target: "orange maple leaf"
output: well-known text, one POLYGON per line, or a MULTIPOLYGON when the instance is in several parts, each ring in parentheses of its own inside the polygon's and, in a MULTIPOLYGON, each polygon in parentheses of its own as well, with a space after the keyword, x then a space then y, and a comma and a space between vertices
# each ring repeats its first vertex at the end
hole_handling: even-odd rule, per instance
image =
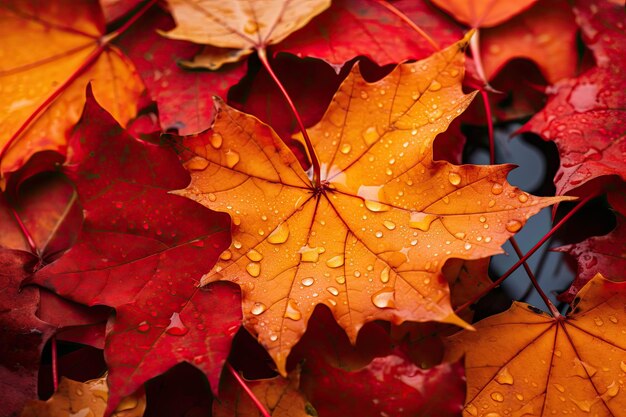
MULTIPOLYGON (((57 390, 47 401, 35 400, 28 402, 21 413, 21 417, 49 417, 84 416, 103 417, 105 413, 109 392, 106 377, 81 382, 62 377, 57 390)), ((146 407, 146 397, 142 387, 138 392, 123 398, 113 413, 113 417, 142 417, 146 407)))
POLYGON ((501 252, 500 245, 521 228, 528 217, 561 198, 540 198, 529 195, 505 182, 511 166, 456 166, 443 161, 432 161, 432 147, 435 137, 467 107, 475 94, 464 95, 461 89, 466 39, 424 60, 399 66, 385 78, 375 83, 366 83, 356 67, 341 85, 321 122, 308 131, 322 172, 319 188, 308 178, 295 157, 270 127, 253 117, 237 111, 216 100, 217 112, 212 130, 183 140, 190 151, 184 166, 191 172, 191 185, 177 193, 232 216, 233 243, 213 269, 203 277, 202 284, 225 279, 242 285, 245 325, 267 349, 284 376, 287 354, 305 331, 309 317, 318 303, 327 305, 353 342, 364 323, 378 319, 396 322, 433 320, 464 324, 451 310, 448 286, 440 271, 448 258, 477 259, 501 252))
POLYGON ((616 283, 606 280, 599 274, 580 291, 573 305, 573 312, 566 317, 552 317, 525 303, 515 302, 508 311, 476 323, 477 332, 462 332, 450 338, 445 360, 456 360, 465 354, 465 360, 468 389, 464 416, 534 415, 551 416, 566 410, 572 415, 619 416, 626 410, 626 396, 624 388, 626 369, 626 346, 623 324, 626 319, 626 283, 616 283))
POLYGON ((261 2, 254 2, 239 0, 167 0, 177 24, 176 28, 163 34, 169 38, 189 41, 219 47, 206 49, 188 65, 192 67, 204 67, 215 69, 226 63, 235 62, 250 54, 254 49, 263 50, 266 46, 278 43, 295 31, 303 27, 314 17, 322 12, 330 6, 330 0, 268 0, 261 2))
POLYGON ((53 2, 30 2, 13 0, 0 3, 0 36, 3 40, 2 51, 4 58, 0 62, 0 80, 2 87, 0 98, 0 186, 5 173, 17 170, 36 152, 46 150, 58 151, 66 146, 67 134, 79 119, 84 106, 86 85, 91 81, 94 93, 100 104, 123 125, 136 114, 137 102, 144 87, 131 62, 118 49, 108 44, 112 37, 104 36, 104 23, 97 3, 66 0, 53 2))

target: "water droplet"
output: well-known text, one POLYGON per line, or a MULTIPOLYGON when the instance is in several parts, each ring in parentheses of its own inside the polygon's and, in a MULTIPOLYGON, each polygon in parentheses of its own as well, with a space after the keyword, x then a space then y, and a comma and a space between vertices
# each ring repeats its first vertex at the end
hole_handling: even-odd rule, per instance
POLYGON ((517 392, 516 397, 519 401, 523 401, 524 400, 524 396, 522 394, 518 393, 517 392))
POLYGON ((614 324, 617 324, 618 322, 618 320, 616 316, 612 315, 609 316, 609 321, 614 324))
POLYGON ((210 143, 215 149, 219 149, 222 145, 223 141, 223 138, 221 134, 217 133, 213 133, 213 134, 210 139, 210 143))
POLYGON ((595 322, 596 326, 602 326, 604 324, 603 320, 599 317, 596 316, 594 319, 594 324, 595 322))
POLYGON ((444 196, 443 198, 442 196, 442 200, 445 204, 449 204, 449 200, 450 201, 448 196, 444 196))
POLYGON ((448 176, 448 179, 451 184, 455 186, 457 186, 459 185, 461 181, 461 177, 458 173, 454 172, 450 172, 448 176))
POLYGON ((524 203, 528 201, 528 195, 524 193, 518 195, 518 200, 522 203, 524 203))
POLYGON ((497 402, 502 402, 504 401, 504 397, 502 393, 495 391, 490 394, 491 399, 497 402))
POLYGON ((342 255, 337 255, 333 257, 332 257, 326 261, 326 265, 329 267, 333 268, 337 268, 343 265, 344 265, 344 256, 342 255))
POLYGON ((173 312, 170 318, 170 322, 168 326, 165 330, 166 334, 177 336, 182 336, 186 334, 189 330, 183 323, 178 312, 173 312))
POLYGON ((186 164, 186 168, 191 171, 200 171, 205 169, 209 164, 208 160, 202 157, 193 157, 195 158, 189 160, 186 164))
POLYGON ((470 250, 472 246, 469 242, 466 242, 464 245, 464 249, 466 250, 470 250))
POLYGON ((509 372, 507 367, 502 368, 496 377, 496 382, 503 385, 512 385, 514 381, 513 377, 510 372, 509 372))
POLYGON ((466 234, 463 232, 457 232, 459 233, 455 233, 455 235, 454 235, 457 239, 461 239, 465 238, 466 234))
POLYGON ((262 260, 263 259, 263 255, 254 249, 251 249, 246 255, 251 261, 258 262, 262 260))
MULTIPOLYGON (((335 279, 336 282, 341 285, 345 284, 346 281, 345 276, 341 275, 339 277, 338 275, 335 279)), ((360 272, 359 274, 357 270, 355 273, 356 278, 357 277, 360 276, 360 272)))
POLYGON ((278 336, 274 334, 270 336, 270 340, 274 342, 278 339, 278 336))
POLYGON ((622 361, 621 360, 620 366, 620 370, 621 368, 622 372, 626 373, 626 362, 622 361))
POLYGON ((314 282, 314 278, 310 277, 306 277, 301 280, 302 285, 306 287, 307 287, 311 286, 314 282))
POLYGON ((395 298, 394 300, 395 294, 394 289, 385 287, 372 295, 371 300, 374 305, 379 308, 395 308, 395 298))
POLYGON ((441 85, 437 80, 433 80, 430 85, 429 88, 429 90, 433 91, 437 91, 441 89, 442 86, 441 85))
POLYGON ((468 404, 465 408, 465 411, 472 416, 476 416, 478 415, 478 411, 476 407, 472 404, 468 404))
POLYGON ((620 385, 615 381, 613 381, 609 386, 608 384, 607 389, 606 391, 601 397, 606 400, 607 400, 614 397, 618 394, 620 389, 620 385))
POLYGON ((83 390, 79 388, 78 387, 75 391, 76 395, 81 396, 83 395, 83 390))
POLYGON ((453 78, 454 77, 458 76, 459 72, 457 69, 452 69, 450 70, 450 74, 453 78))
POLYGON ((377 238, 381 238, 383 235, 383 233, 381 231, 377 231, 376 233, 375 231, 375 235, 377 238))
POLYGON ((144 333, 149 331, 151 326, 150 325, 147 321, 144 321, 140 323, 137 328, 138 331, 144 333))
POLYGON ((255 262, 250 262, 246 267, 246 272, 253 277, 257 277, 259 276, 261 271, 261 267, 259 263, 255 262))
POLYGON ((334 296, 338 296, 339 294, 339 292, 337 288, 331 286, 327 288, 327 291, 334 296))
POLYGON ((502 184, 496 183, 495 182, 492 186, 491 190, 492 194, 497 195, 501 194, 503 192, 503 188, 502 184))
POLYGON ((501 415, 499 413, 495 412, 491 412, 486 414, 482 417, 501 417, 501 415))
POLYGON ((272 244, 281 244, 287 241, 290 231, 289 227, 287 222, 281 222, 271 233, 268 237, 267 241, 272 244))
POLYGON ((365 100, 366 99, 368 98, 368 94, 365 90, 361 90, 360 94, 361 98, 365 100))
POLYGON ((576 400, 572 398, 571 397, 571 401, 582 411, 586 412, 590 412, 591 411, 591 407, 593 404, 591 401, 587 400, 576 400))
POLYGON ((381 272, 380 277, 380 279, 382 283, 386 283, 389 281, 390 277, 390 269, 387 265, 381 272))
POLYGON ((266 309, 267 308, 264 304, 259 302, 255 302, 252 307, 251 309, 251 313, 254 315, 259 315, 263 313, 266 309))
POLYGON ((383 225, 389 230, 394 230, 396 227, 395 223, 391 222, 392 221, 385 220, 384 222, 383 220, 383 225))
POLYGON ((301 262, 317 262, 319 259, 320 250, 316 247, 312 248, 307 245, 307 246, 302 247, 299 251, 301 255, 301 262))
POLYGON ((432 222, 437 219, 437 216, 421 212, 411 212, 410 217, 409 223, 409 227, 418 229, 424 231, 428 231, 430 228, 432 222))
POLYGON ((302 315, 297 305, 297 302, 293 299, 289 299, 287 303, 286 310, 284 316, 284 317, 296 321, 301 319, 302 315))
POLYGON ((512 233, 516 233, 517 232, 522 228, 522 223, 517 220, 510 220, 506 225, 506 230, 512 233))
POLYGON ((366 200, 364 202, 366 208, 371 211, 374 212, 385 212, 389 210, 390 208, 389 206, 382 204, 376 201, 366 200))
POLYGON ((252 20, 248 20, 244 26, 244 32, 251 35, 255 34, 259 29, 258 23, 252 20))
POLYGON ((362 135, 365 142, 368 146, 373 144, 374 143, 379 139, 379 135, 377 131, 376 127, 372 126, 366 129, 362 135))
POLYGON ((228 168, 232 168, 238 163, 240 159, 240 155, 236 152, 232 150, 228 150, 225 154, 226 161, 226 165, 228 168))
POLYGON ((241 249, 242 245, 241 242, 237 241, 233 241, 233 247, 237 249, 241 249))
POLYGON ((349 144, 343 144, 341 148, 340 149, 341 153, 346 154, 348 154, 351 150, 351 145, 349 144))

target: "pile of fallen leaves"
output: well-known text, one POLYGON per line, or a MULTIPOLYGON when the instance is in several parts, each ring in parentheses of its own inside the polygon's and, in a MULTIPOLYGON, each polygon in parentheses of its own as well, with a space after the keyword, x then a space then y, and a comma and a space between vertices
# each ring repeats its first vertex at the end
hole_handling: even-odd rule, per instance
POLYGON ((513 417, 566 415, 626 416, 626 243, 624 229, 626 210, 626 13, 624 0, 429 0, 192 0, 142 1, 0 0, 0 409, 3 416, 455 416, 513 417), (535 197, 507 182, 513 165, 495 164, 494 127, 522 123, 523 138, 541 138, 556 145, 552 185, 535 197), (555 248, 579 263, 574 281, 559 294, 556 307, 525 261, 557 232, 566 245, 555 248), (513 301, 499 309, 488 306, 505 278, 522 265, 546 306, 513 301), (513 239, 530 217, 551 205, 554 227, 525 255, 513 239), (489 270, 489 262, 509 239, 521 260, 501 276, 489 270), (462 165, 472 147, 490 149, 490 165, 462 165), (599 216, 610 226, 598 233, 599 216))

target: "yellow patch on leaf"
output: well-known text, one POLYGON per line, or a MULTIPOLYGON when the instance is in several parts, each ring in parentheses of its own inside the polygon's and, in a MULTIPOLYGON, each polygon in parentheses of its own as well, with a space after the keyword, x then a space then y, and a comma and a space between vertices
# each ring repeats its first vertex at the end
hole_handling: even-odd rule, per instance
POLYGON ((340 87, 321 122, 308 131, 321 167, 321 186, 316 188, 291 152, 269 126, 218 101, 213 130, 184 139, 184 146, 191 151, 184 165, 191 173, 191 182, 187 189, 176 192, 213 209, 231 214, 233 243, 201 283, 227 279, 242 286, 245 325, 268 351, 284 376, 286 359, 293 345, 301 338, 316 304, 326 304, 353 342, 364 323, 379 319, 395 322, 432 320, 464 324, 451 310, 448 286, 440 271, 448 258, 478 259, 502 252, 500 245, 522 228, 527 218, 561 198, 540 198, 529 195, 505 182, 511 166, 457 166, 432 159, 433 140, 467 107, 475 94, 464 95, 461 88, 466 40, 419 62, 399 65, 390 75, 374 84, 364 81, 356 67, 340 87))
POLYGON ((47 150, 60 150, 65 147, 68 132, 79 119, 84 105, 86 84, 92 81, 94 94, 99 103, 123 125, 136 114, 136 103, 144 87, 131 62, 114 47, 100 44, 103 29, 97 24, 98 14, 90 3, 73 1, 37 2, 37 8, 16 0, 0 4, 0 36, 3 40, 2 54, 4 58, 0 60, 0 84, 2 88, 0 96, 0 184, 5 173, 17 170, 36 152, 47 150))
POLYGON ((228 62, 232 62, 249 54, 256 48, 261 48, 280 42, 292 33, 306 25, 311 19, 322 12, 330 6, 330 0, 269 0, 252 2, 243 0, 167 0, 177 25, 176 28, 164 34, 169 38, 189 41, 227 49, 222 51, 211 49, 204 51, 193 65, 215 69, 228 62))
MULTIPOLYGON (((65 417, 70 416, 103 417, 106 409, 108 396, 108 389, 106 377, 88 381, 83 383, 62 377, 57 390, 48 401, 29 401, 22 411, 21 417, 65 417)), ((123 398, 111 417, 142 417, 146 407, 146 395, 142 391, 123 398)))
POLYGON ((476 332, 462 332, 448 339, 446 360, 456 360, 464 355, 468 388, 464 416, 551 416, 567 411, 568 415, 619 416, 626 410, 626 340, 624 332, 626 295, 626 284, 608 281, 598 274, 579 292, 580 302, 574 304, 573 312, 566 317, 554 318, 526 304, 517 302, 506 312, 486 319, 476 324, 476 332))

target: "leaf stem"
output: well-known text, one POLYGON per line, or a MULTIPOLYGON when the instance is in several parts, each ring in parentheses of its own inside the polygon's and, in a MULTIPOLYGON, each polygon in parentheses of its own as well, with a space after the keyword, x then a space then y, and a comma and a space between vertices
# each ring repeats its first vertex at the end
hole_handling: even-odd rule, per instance
POLYGON ((470 41, 470 51, 471 51, 477 73, 485 85, 488 85, 488 81, 485 74, 480 52, 480 32, 478 28, 475 28, 475 32, 470 41))
POLYGON ((226 362, 226 367, 235 378, 239 384, 253 402, 262 415, 264 417, 271 417, 271 414, 266 410, 265 406, 261 403, 236 370, 232 366, 230 363, 226 362))
POLYGON ((58 379, 57 356, 57 343, 56 336, 52 336, 51 341, 51 362, 52 376, 54 392, 56 392, 58 388, 58 379))
POLYGON ((314 171, 313 182, 316 189, 319 189, 321 184, 321 171, 320 164, 315 153, 311 140, 303 123, 299 113, 296 108, 289 94, 286 90, 282 83, 274 72, 268 60, 266 51, 264 47, 257 48, 259 58, 265 68, 278 87, 290 108, 295 118, 301 132, 304 138, 314 171))
POLYGON ((492 116, 491 107, 487 91, 483 88, 479 89, 483 101, 487 125, 489 142, 490 160, 490 164, 493 165, 495 164, 495 142, 492 116))
POLYGON ((410 19, 401 11, 389 2, 385 0, 378 0, 379 4, 387 9, 398 17, 409 26, 416 32, 421 36, 433 47, 435 51, 440 51, 441 48, 434 39, 432 39, 429 35, 410 19))
POLYGON ((557 231, 577 212, 587 203, 592 199, 596 197, 596 194, 592 194, 579 201, 577 205, 569 212, 547 233, 517 262, 498 279, 471 300, 456 308, 455 313, 457 314, 470 306, 500 284, 514 272, 520 266, 528 259, 557 231))
POLYGON ((16 210, 12 206, 11 211, 21 231, 25 237, 32 253, 38 256, 40 255, 35 242, 32 236, 21 219, 19 215, 16 210))
MULTIPOLYGON (((561 315, 554 305, 549 299, 539 284, 535 276, 527 263, 528 262, 523 261, 523 266, 527 274, 533 285, 552 314, 556 319, 561 315)), ((510 242, 519 258, 523 258, 523 253, 521 250, 514 237, 510 237, 510 242)))
POLYGON ((154 4, 157 0, 150 0, 139 10, 123 25, 117 30, 98 39, 98 47, 89 54, 80 66, 47 97, 28 117, 15 132, 0 151, 0 162, 17 139, 21 136, 40 115, 45 110, 66 90, 68 86, 72 83, 88 69, 99 57, 111 41, 123 33, 154 4))

